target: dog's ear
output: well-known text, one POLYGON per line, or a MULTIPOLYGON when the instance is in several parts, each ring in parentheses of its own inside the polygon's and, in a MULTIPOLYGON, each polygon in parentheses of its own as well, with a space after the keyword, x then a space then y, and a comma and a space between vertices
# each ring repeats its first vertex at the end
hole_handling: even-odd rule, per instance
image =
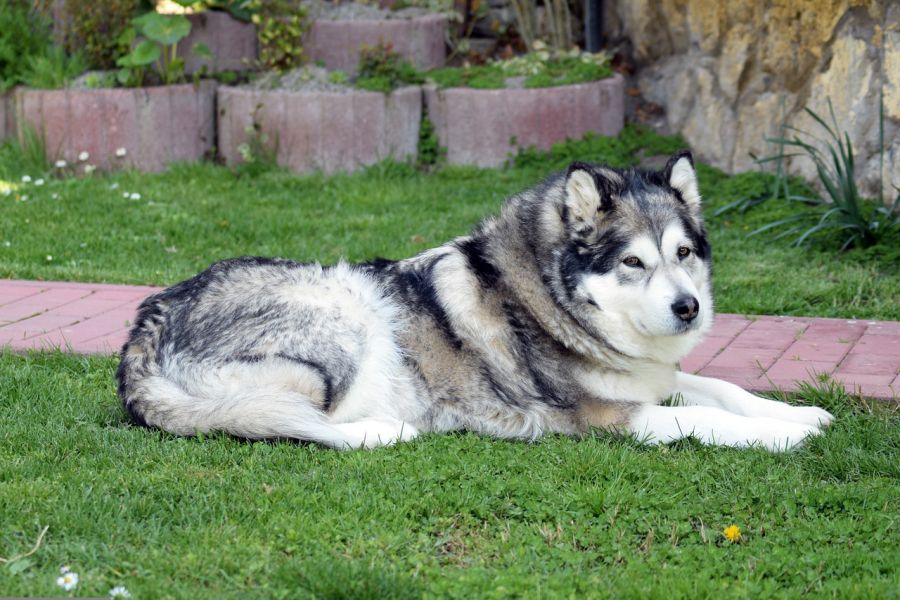
POLYGON ((699 215, 701 210, 701 198, 697 182, 697 178, 692 156, 690 151, 684 150, 673 155, 666 164, 664 171, 664 178, 672 188, 679 192, 681 198, 692 214, 699 215))
POLYGON ((621 176, 616 172, 606 168, 593 166, 584 162, 576 161, 571 164, 567 171, 565 187, 565 205, 570 220, 591 223, 597 214, 608 212, 613 209, 613 197, 617 194, 622 182, 621 176))

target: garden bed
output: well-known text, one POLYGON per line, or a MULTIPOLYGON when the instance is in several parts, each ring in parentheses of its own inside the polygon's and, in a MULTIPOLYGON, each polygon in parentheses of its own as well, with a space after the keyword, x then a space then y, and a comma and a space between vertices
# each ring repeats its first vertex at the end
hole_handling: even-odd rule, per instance
POLYGON ((617 135, 624 127, 624 78, 619 74, 597 81, 556 87, 511 89, 439 88, 435 85, 427 85, 424 90, 428 117, 432 121, 440 145, 446 149, 448 163, 493 167, 502 165, 510 155, 522 148, 533 146, 544 150, 567 139, 578 139, 590 132, 611 136, 617 135))
POLYGON ((419 69, 424 70, 442 67, 446 59, 445 41, 447 29, 447 18, 442 15, 417 12, 411 13, 384 11, 378 11, 379 18, 364 18, 370 13, 338 13, 315 16, 305 37, 304 48, 309 58, 315 62, 321 62, 329 70, 340 70, 353 74, 358 70, 360 47, 387 45, 419 69))
POLYGON ((354 89, 346 86, 325 84, 308 89, 267 89, 221 86, 218 92, 218 118, 219 154, 228 165, 237 165, 249 160, 273 159, 280 165, 301 172, 321 170, 327 173, 350 171, 390 158, 403 160, 416 156, 422 107, 421 88, 412 86, 401 88, 389 94, 354 89))
POLYGON ((72 164, 87 152, 89 164, 104 169, 131 167, 144 171, 162 171, 170 162, 200 160, 213 151, 215 131, 215 83, 204 81, 197 85, 187 84, 141 88, 40 90, 20 88, 16 93, 16 116, 18 137, 23 140, 29 126, 43 139, 48 160, 64 160, 72 164))

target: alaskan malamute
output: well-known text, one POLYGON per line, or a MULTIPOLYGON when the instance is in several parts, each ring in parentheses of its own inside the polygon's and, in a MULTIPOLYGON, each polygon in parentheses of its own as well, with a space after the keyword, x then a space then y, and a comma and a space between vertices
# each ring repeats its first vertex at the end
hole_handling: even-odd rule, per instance
POLYGON ((548 432, 579 434, 597 428, 631 432, 648 443, 664 443, 691 435, 707 444, 789 449, 829 424, 833 416, 817 407, 796 407, 755 396, 730 383, 679 372, 677 364, 701 339, 713 322, 709 244, 701 216, 701 201, 691 154, 683 152, 671 157, 663 171, 623 170, 577 162, 533 188, 508 199, 497 217, 487 219, 470 234, 405 260, 324 266, 269 258, 239 258, 215 263, 207 271, 145 299, 121 354, 117 390, 135 422, 183 435, 220 430, 244 438, 295 438, 338 448, 372 447, 415 438, 421 432, 468 430, 496 437, 534 439, 548 432), (675 406, 659 405, 675 394, 675 406))

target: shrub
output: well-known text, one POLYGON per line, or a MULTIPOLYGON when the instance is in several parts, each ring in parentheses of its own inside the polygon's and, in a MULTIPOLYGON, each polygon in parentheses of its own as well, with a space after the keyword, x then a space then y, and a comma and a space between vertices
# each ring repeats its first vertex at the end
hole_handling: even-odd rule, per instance
POLYGON ((28 1, 6 0, 0 3, 0 93, 22 82, 24 67, 31 58, 45 53, 50 43, 49 21, 38 13, 30 10, 28 1))
POLYGON ((306 9, 288 0, 249 0, 244 7, 252 15, 251 20, 257 27, 257 34, 261 67, 265 69, 281 71, 287 71, 299 66, 303 58, 302 36, 306 28, 306 9))
MULTIPOLYGON (((774 184, 769 194, 740 200, 720 209, 719 214, 736 208, 746 210, 767 200, 777 198, 800 204, 804 208, 800 213, 767 224, 753 231, 753 235, 788 226, 776 235, 776 239, 797 235, 792 244, 799 245, 813 238, 830 234, 842 238, 841 251, 853 246, 866 247, 873 245, 900 226, 900 218, 895 214, 900 202, 900 188, 891 207, 885 206, 884 189, 880 190, 878 198, 874 201, 863 198, 857 188, 854 175, 855 163, 853 147, 846 130, 842 136, 829 98, 830 125, 816 112, 808 108, 803 109, 827 135, 823 140, 796 127, 785 126, 783 130, 794 133, 793 137, 767 138, 778 146, 779 152, 773 156, 757 159, 758 164, 773 162, 777 165, 774 184), (818 180, 827 196, 797 194, 791 190, 792 183, 784 168, 784 159, 793 157, 804 157, 811 160, 816 169, 818 180), (824 142, 824 150, 811 142, 824 142), (786 147, 796 151, 785 153, 786 147)), ((882 98, 880 120, 880 144, 882 165, 884 148, 883 103, 882 98)))
POLYGON ((27 87, 43 89, 57 89, 65 87, 76 77, 88 68, 83 56, 79 53, 68 55, 62 47, 52 45, 43 54, 30 56, 25 61, 22 77, 22 81, 27 87))
POLYGON ((422 74, 411 64, 395 51, 391 43, 384 43, 373 46, 362 46, 360 53, 359 71, 355 84, 359 88, 387 93, 401 86, 419 84, 424 81, 422 74))
POLYGON ((142 4, 140 0, 65 0, 62 21, 68 23, 62 34, 64 46, 70 53, 82 52, 90 67, 98 69, 111 69, 115 67, 116 59, 129 51, 128 40, 122 35, 131 25, 131 21, 142 4))

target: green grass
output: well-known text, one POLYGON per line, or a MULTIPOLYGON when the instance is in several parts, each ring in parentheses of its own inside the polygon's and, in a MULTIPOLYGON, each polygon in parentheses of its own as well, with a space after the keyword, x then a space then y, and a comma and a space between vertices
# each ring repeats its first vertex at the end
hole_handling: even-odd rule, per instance
MULTIPOLYGON (((387 597, 798 597, 810 595, 869 598, 895 596, 900 580, 896 527, 900 510, 900 419, 885 406, 869 406, 835 388, 803 390, 794 401, 822 406, 838 417, 826 434, 791 454, 702 447, 690 441, 647 449, 628 439, 598 435, 579 440, 553 436, 532 444, 491 440, 470 434, 426 435, 412 443, 372 452, 337 452, 295 443, 245 443, 222 435, 188 440, 130 426, 115 396, 113 358, 0 352, 0 556, 8 558, 27 552, 45 525, 49 530, 34 555, 0 566, 0 595, 60 595, 55 583, 60 565, 67 564, 82 577, 76 594, 102 596, 114 585, 126 585, 136 597, 382 598, 387 597), (731 545, 720 532, 733 523, 743 530, 743 542, 731 545)), ((404 257, 466 231, 484 215, 496 211, 505 196, 530 184, 576 157, 619 165, 634 164, 637 154, 672 153, 682 142, 629 128, 617 139, 588 139, 558 147, 550 155, 527 151, 506 171, 439 167, 432 175, 389 163, 352 176, 295 176, 271 169, 251 178, 208 164, 180 166, 161 176, 128 173, 17 186, 22 175, 42 176, 40 163, 8 148, 0 149, 0 189, 17 183, 14 194, 0 197, 0 277, 168 284, 189 276, 221 257, 258 253, 334 263, 339 258, 404 257), (122 198, 125 191, 141 193, 140 201, 122 198)), ((714 250, 719 311, 898 319, 897 241, 839 254, 826 244, 800 249, 745 234, 791 209, 771 203, 743 215, 712 218, 714 209, 769 184, 763 175, 728 177, 702 165, 699 170, 714 250)))
POLYGON ((613 71, 606 63, 594 60, 586 62, 579 57, 565 57, 544 61, 520 57, 517 64, 531 65, 529 70, 518 72, 515 67, 503 69, 503 63, 496 63, 463 67, 449 67, 431 70, 425 73, 425 77, 436 84, 439 88, 464 87, 483 89, 495 89, 505 87, 507 77, 524 76, 523 84, 525 88, 540 88, 584 83, 603 79, 613 76, 613 71))
POLYGON ((244 598, 521 597, 797 597, 809 594, 866 598, 889 597, 897 591, 900 561, 896 529, 900 506, 900 429, 897 417, 872 411, 837 391, 806 395, 838 416, 828 433, 797 452, 775 455, 764 451, 706 448, 690 442, 659 448, 642 448, 630 440, 600 435, 581 440, 552 436, 533 444, 492 440, 469 434, 426 435, 415 442, 377 451, 338 452, 294 443, 247 443, 221 436, 188 440, 128 426, 112 389, 115 360, 47 353, 24 356, 0 352, 0 422, 4 423, 0 459, 0 550, 6 557, 29 550, 42 527, 50 526, 38 552, 11 567, 0 565, 0 589, 4 595, 55 595, 58 567, 66 563, 80 575, 79 595, 101 596, 114 585, 125 585, 138 597, 244 598), (731 545, 720 532, 731 523, 742 528, 743 542, 731 545))
MULTIPOLYGON (((128 173, 80 179, 49 180, 43 187, 17 184, 24 173, 36 178, 39 168, 8 147, 0 150, 0 190, 4 180, 20 185, 10 197, 0 196, 0 277, 51 279, 167 285, 191 276, 216 260, 241 254, 278 255, 306 261, 360 260, 380 256, 402 258, 466 232, 481 218, 496 211, 506 196, 527 187, 576 158, 621 165, 634 164, 639 148, 648 154, 669 153, 682 146, 677 139, 657 137, 631 128, 618 138, 594 138, 557 148, 550 156, 526 151, 513 167, 502 171, 445 167, 429 175, 410 167, 387 163, 355 175, 299 177, 279 170, 243 177, 213 164, 183 165, 159 175, 128 173), (123 199, 123 192, 140 192, 141 200, 123 199)), ((900 319, 900 240, 889 239, 871 249, 838 254, 823 241, 810 248, 792 248, 787 241, 774 243, 764 235, 747 238, 749 232, 796 209, 771 202, 744 215, 712 216, 717 207, 767 188, 767 176, 750 173, 731 178, 702 165, 699 174, 714 251, 717 308, 722 312, 810 315, 834 317, 900 319)))

